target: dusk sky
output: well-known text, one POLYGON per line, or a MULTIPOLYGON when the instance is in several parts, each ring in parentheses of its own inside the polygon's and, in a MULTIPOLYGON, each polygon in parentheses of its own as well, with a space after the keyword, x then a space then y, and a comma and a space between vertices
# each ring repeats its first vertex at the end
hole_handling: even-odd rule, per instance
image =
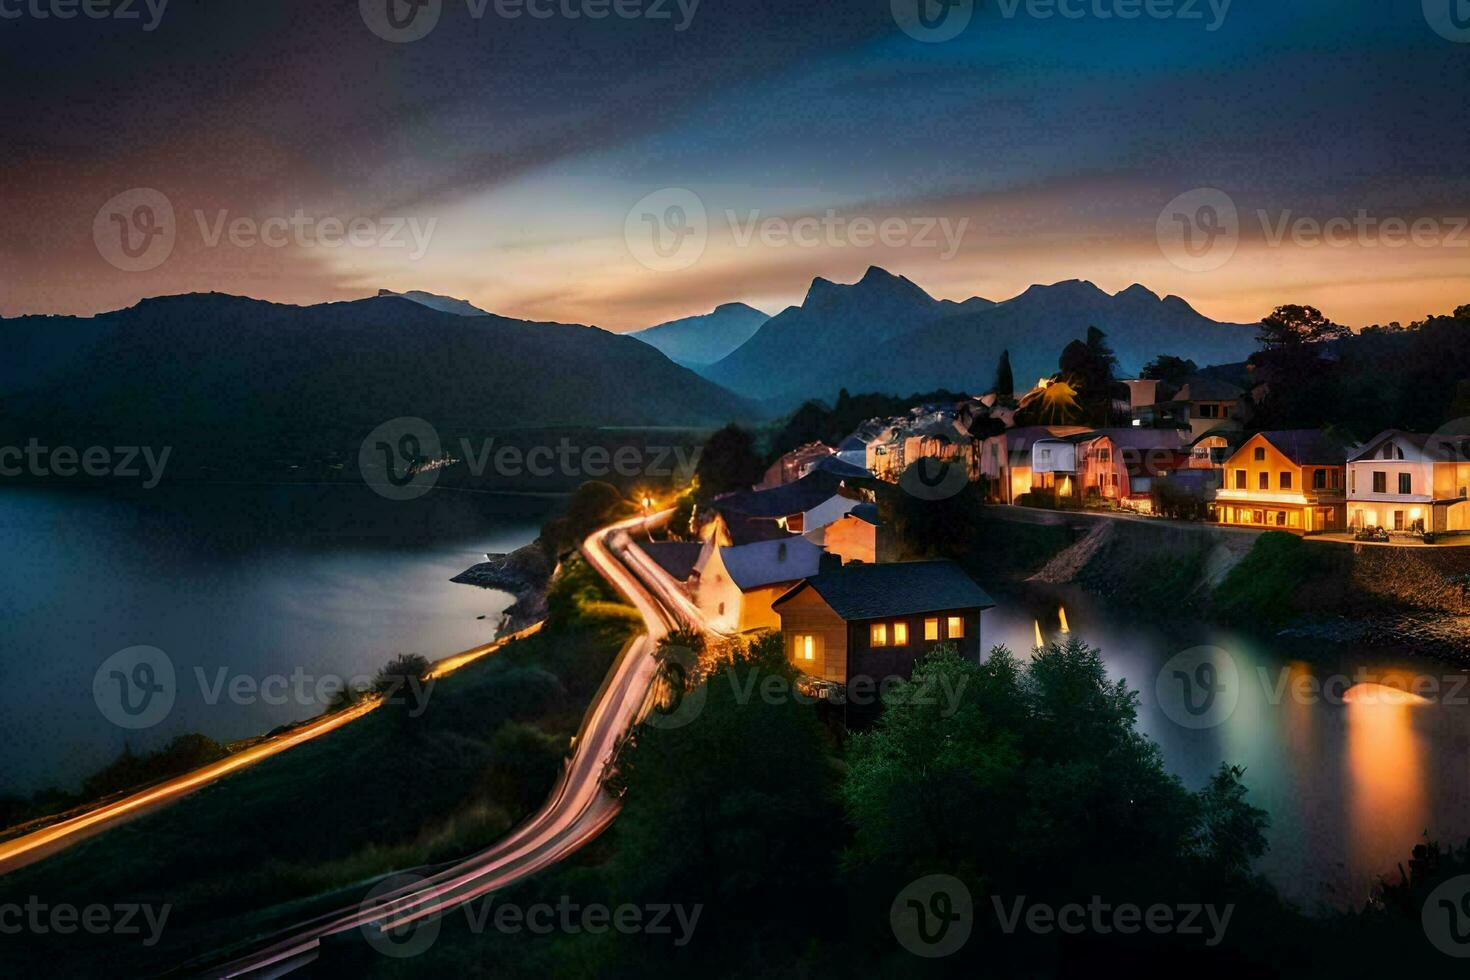
POLYGON ((953 39, 921 41, 900 29, 890 0, 827 3, 625 0, 627 8, 665 16, 568 18, 562 10, 596 10, 598 0, 534 0, 550 17, 502 16, 522 8, 443 0, 436 26, 418 41, 389 41, 370 29, 390 0, 135 3, 138 19, 38 18, 52 0, 0 0, 0 101, 6 178, 0 184, 0 314, 105 312, 156 294, 213 290, 297 303, 358 298, 382 288, 448 293, 504 315, 635 329, 739 299, 773 313, 800 299, 813 275, 852 282, 873 264, 910 277, 938 297, 1006 299, 1034 283, 1084 277, 1113 292, 1137 281, 1221 319, 1253 322, 1281 302, 1311 303, 1351 326, 1417 318, 1470 302, 1470 29, 1456 29, 1448 0, 1191 2, 1191 17, 1099 17, 1130 7, 1129 0, 1072 0, 1079 18, 1033 16, 1052 7, 994 1, 949 13, 968 22, 953 39), (155 268, 129 272, 106 260, 93 229, 106 202, 137 187, 158 191, 173 210, 173 250, 155 268), (1239 247, 1232 255, 1170 261, 1157 229, 1169 202, 1200 188, 1218 189, 1238 210, 1239 247), (692 197, 707 213, 694 232, 708 243, 698 258, 649 263, 636 206, 650 196, 663 219, 692 197), (300 213, 306 230, 278 247, 213 229, 300 213), (331 229, 322 219, 365 219, 362 243, 328 247, 306 235, 331 229), (1297 219, 1340 220, 1336 244, 1276 230, 1297 219), (796 245, 766 219, 822 218, 829 229, 796 245), (863 229, 889 220, 886 244, 863 229), (1419 230, 1396 238, 1393 221, 1419 230))

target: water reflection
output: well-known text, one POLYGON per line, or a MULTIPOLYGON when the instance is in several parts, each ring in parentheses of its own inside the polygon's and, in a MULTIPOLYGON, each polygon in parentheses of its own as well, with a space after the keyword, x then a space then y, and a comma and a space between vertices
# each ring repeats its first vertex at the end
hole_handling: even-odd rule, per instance
POLYGON ((985 614, 985 645, 1004 644, 1019 653, 1032 649, 1036 639, 1063 640, 1062 617, 1069 616, 1071 635, 1101 648, 1110 674, 1140 693, 1139 728, 1159 743, 1165 764, 1191 788, 1200 788, 1222 763, 1244 766, 1250 801, 1270 813, 1269 852, 1258 867, 1288 896, 1309 908, 1324 905, 1339 908, 1363 902, 1378 877, 1392 872, 1426 833, 1445 842, 1462 843, 1470 832, 1470 782, 1465 776, 1470 733, 1470 686, 1461 687, 1463 674, 1437 662, 1372 649, 1255 638, 1203 626, 1184 617, 1145 616, 1115 608, 1074 588, 1035 587, 1016 594, 997 590, 997 608, 985 614), (1230 699, 1227 709, 1193 718, 1170 714, 1155 692, 1158 679, 1176 655, 1193 650, 1211 651, 1233 671, 1235 692, 1217 691, 1230 699))

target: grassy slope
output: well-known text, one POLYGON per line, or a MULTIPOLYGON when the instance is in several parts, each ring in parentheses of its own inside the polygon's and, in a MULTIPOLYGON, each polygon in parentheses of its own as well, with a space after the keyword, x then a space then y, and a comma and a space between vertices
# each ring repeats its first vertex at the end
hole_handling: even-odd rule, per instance
POLYGON ((594 614, 564 613, 559 622, 437 683, 422 718, 412 719, 390 705, 343 729, 214 785, 172 806, 82 843, 0 881, 0 903, 36 896, 50 904, 145 903, 173 905, 162 942, 146 950, 137 937, 7 936, 7 966, 73 974, 158 972, 246 934, 299 919, 304 912, 354 901, 364 879, 397 868, 459 857, 492 843, 528 814, 554 781, 559 759, 612 660, 638 626, 630 609, 600 605, 594 614))

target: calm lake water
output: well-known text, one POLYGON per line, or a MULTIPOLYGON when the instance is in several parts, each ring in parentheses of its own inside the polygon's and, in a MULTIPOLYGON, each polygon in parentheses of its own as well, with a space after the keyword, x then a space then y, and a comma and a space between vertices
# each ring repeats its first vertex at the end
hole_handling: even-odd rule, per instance
POLYGON ((1470 834, 1470 690, 1465 673, 1432 660, 1347 646, 1255 638, 1188 623, 1163 623, 1149 616, 1123 613, 1075 589, 1029 588, 1018 595, 995 596, 999 607, 985 614, 985 645, 1004 643, 1020 655, 1033 648, 1038 624, 1046 643, 1060 638, 1062 609, 1073 634, 1100 648, 1111 675, 1140 693, 1139 727, 1159 744, 1165 764, 1192 789, 1201 788, 1221 763, 1244 766, 1250 801, 1271 814, 1270 850, 1258 866, 1285 894, 1307 909, 1361 905, 1379 875, 1394 873, 1426 831, 1443 842, 1463 843, 1470 834), (1425 703, 1402 704, 1395 691, 1358 686, 1369 683, 1430 693, 1425 703), (1217 688, 1218 699, 1206 711, 1205 687, 1217 688))
POLYGON ((7 489, 0 496, 0 665, 9 681, 0 691, 0 794, 27 794, 47 785, 73 786, 130 744, 136 750, 155 748, 174 736, 197 730, 219 740, 241 738, 317 714, 314 683, 317 678, 369 675, 397 652, 417 652, 433 660, 491 640, 510 596, 447 581, 490 552, 508 551, 532 541, 555 501, 436 490, 413 501, 386 501, 364 486, 176 487, 129 493, 7 489), (104 661, 117 651, 141 644, 163 650, 176 669, 177 697, 165 720, 149 728, 129 732, 107 721, 93 698, 93 678, 104 661), (216 692, 222 676, 232 683, 247 677, 244 698, 216 692), (290 683, 254 689, 274 676, 290 683))

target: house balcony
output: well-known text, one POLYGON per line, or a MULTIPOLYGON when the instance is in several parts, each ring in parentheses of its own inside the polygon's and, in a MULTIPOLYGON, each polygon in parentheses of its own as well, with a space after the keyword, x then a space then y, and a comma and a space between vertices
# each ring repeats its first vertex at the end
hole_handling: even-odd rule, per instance
POLYGON ((1342 490, 1330 490, 1306 492, 1246 490, 1222 488, 1216 492, 1216 501, 1256 504, 1274 504, 1296 506, 1327 506, 1343 504, 1347 501, 1342 490))

